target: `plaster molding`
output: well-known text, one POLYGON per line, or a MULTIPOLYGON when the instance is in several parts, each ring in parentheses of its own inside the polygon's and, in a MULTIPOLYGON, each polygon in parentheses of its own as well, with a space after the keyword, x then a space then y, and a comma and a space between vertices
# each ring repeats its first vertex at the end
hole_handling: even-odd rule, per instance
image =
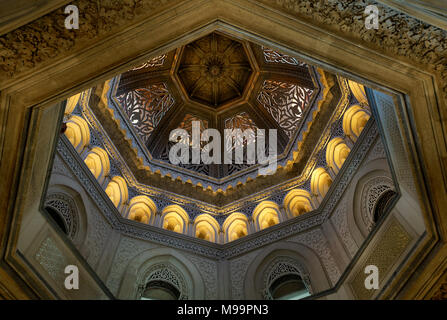
POLYGON ((378 135, 377 128, 370 120, 359 138, 359 142, 346 162, 333 184, 321 206, 311 214, 284 222, 278 225, 255 233, 238 240, 234 243, 219 245, 193 238, 180 234, 176 234, 157 227, 137 223, 122 218, 105 193, 74 149, 65 137, 61 137, 57 145, 57 152, 96 203, 102 214, 107 221, 111 228, 125 235, 135 238, 145 240, 195 253, 199 255, 216 259, 230 258, 251 251, 279 240, 293 236, 320 225, 328 219, 350 182, 378 135))
MULTIPOLYGON (((413 18, 375 1, 326 0, 322 3, 309 0, 260 0, 264 6, 277 9, 284 13, 309 22, 335 34, 343 33, 345 38, 350 38, 357 43, 373 48, 377 51, 402 58, 440 76, 442 82, 443 96, 447 101, 447 56, 446 31, 413 18), (377 5, 381 15, 381 27, 377 30, 367 30, 364 26, 364 9, 369 4, 377 5)), ((44 65, 51 60, 72 53, 114 33, 131 26, 133 21, 138 21, 164 10, 172 10, 175 5, 183 2, 179 0, 131 0, 119 2, 107 0, 96 3, 86 0, 72 1, 79 8, 80 18, 83 22, 76 33, 64 28, 64 17, 62 7, 17 29, 0 36, 0 51, 3 58, 0 62, 0 84, 44 65)))

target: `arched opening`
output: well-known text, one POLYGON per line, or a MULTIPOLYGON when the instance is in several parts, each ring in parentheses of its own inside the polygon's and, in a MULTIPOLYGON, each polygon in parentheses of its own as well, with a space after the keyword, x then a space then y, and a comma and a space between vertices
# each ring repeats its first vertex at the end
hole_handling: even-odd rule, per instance
POLYGON ((368 101, 366 93, 364 86, 358 83, 351 80, 348 80, 348 84, 350 89, 354 96, 360 104, 363 104, 368 105, 368 101))
POLYGON ((63 218, 59 213, 58 211, 51 207, 47 206, 45 208, 51 218, 56 224, 60 229, 62 231, 67 235, 68 235, 68 229, 65 222, 63 218))
POLYGON ((71 116, 67 123, 66 122, 67 128, 65 134, 66 136, 78 153, 81 153, 84 149, 90 142, 90 133, 88 125, 86 121, 82 118, 78 116, 71 116))
POLYGON ((356 140, 360 135, 369 120, 370 116, 365 109, 358 105, 353 105, 346 111, 343 117, 343 129, 345 133, 352 141, 356 141, 356 140))
POLYGON ((188 215, 184 209, 177 205, 170 205, 164 209, 162 214, 163 218, 162 227, 167 230, 173 231, 179 233, 187 233, 187 227, 189 219, 188 215))
POLYGON ((129 210, 128 219, 132 220, 147 224, 150 222, 151 217, 155 214, 157 209, 155 203, 148 197, 143 195, 141 196, 137 196, 131 199, 129 203, 129 210))
POLYGON ((109 197, 112 202, 118 210, 121 210, 123 205, 127 202, 128 198, 128 192, 127 185, 125 181, 122 177, 118 176, 114 176, 107 186, 107 187, 105 191, 106 193, 109 197))
POLYGON ((388 190, 381 195, 377 201, 374 208, 373 214, 373 218, 374 224, 377 224, 381 219, 384 215, 386 210, 394 198, 397 194, 396 192, 392 190, 388 190))
POLYGON ((184 223, 182 219, 175 213, 170 213, 165 216, 163 224, 163 228, 167 230, 173 231, 178 233, 182 233, 184 225, 184 223))
POLYGON ((223 228, 226 236, 225 238, 226 242, 230 242, 236 240, 245 236, 248 234, 248 220, 245 215, 241 213, 236 212, 227 217, 223 225, 223 228))
POLYGON ((301 189, 293 189, 288 193, 284 199, 284 206, 286 210, 288 217, 291 218, 296 217, 300 215, 313 210, 313 207, 311 201, 311 196, 309 192, 305 190, 301 189))
POLYGON ((346 144, 342 138, 336 137, 329 142, 326 149, 326 161, 328 165, 332 170, 334 174, 337 174, 350 153, 350 148, 346 144))
POLYGON ((256 207, 253 213, 253 217, 256 222, 258 229, 261 230, 270 227, 279 223, 279 206, 275 203, 271 201, 263 201, 256 207))
POLYGON ((145 288, 140 299, 143 300, 178 300, 180 296, 180 291, 173 285, 168 282, 160 280, 155 280, 147 283, 145 288))
POLYGON ((220 227, 217 221, 211 216, 207 214, 203 214, 196 217, 194 225, 195 225, 195 237, 212 242, 217 242, 220 227))
POLYGON ((316 169, 315 169, 313 173, 312 172, 311 185, 311 190, 312 192, 319 200, 321 202, 327 193, 332 183, 332 180, 330 176, 325 169, 324 169, 320 167, 316 169))
POLYGON ((94 147, 88 154, 84 161, 92 173, 99 183, 102 183, 107 175, 110 173, 110 163, 109 158, 105 150, 98 147, 94 147))
POLYGON ((269 288, 270 297, 275 300, 294 300, 301 299, 310 295, 310 294, 304 282, 301 277, 297 274, 288 274, 281 276, 272 282, 269 288))
MULTIPOLYGON (((156 255, 143 262, 136 274, 134 269, 131 276, 135 279, 135 282, 126 283, 130 286, 126 287, 135 293, 134 297, 138 299, 163 300, 186 300, 193 297, 194 288, 195 284, 190 277, 189 270, 185 269, 182 263, 174 258, 163 255, 156 255)), ((161 249, 154 249, 155 252, 161 249)))
POLYGON ((64 113, 67 114, 71 114, 74 110, 76 106, 77 105, 81 95, 81 93, 77 93, 79 94, 74 95, 67 99, 66 106, 64 113))

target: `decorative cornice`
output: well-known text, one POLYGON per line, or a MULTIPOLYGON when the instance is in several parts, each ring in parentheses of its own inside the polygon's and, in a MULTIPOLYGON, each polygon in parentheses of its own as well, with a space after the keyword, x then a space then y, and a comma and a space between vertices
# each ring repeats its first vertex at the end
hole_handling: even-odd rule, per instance
MULTIPOLYGON (((291 179, 283 181, 278 184, 234 201, 227 205, 221 206, 184 196, 180 196, 167 191, 140 183, 128 164, 128 158, 124 159, 93 111, 89 104, 91 94, 91 90, 85 91, 81 96, 79 107, 76 108, 74 113, 78 113, 86 119, 92 129, 91 136, 98 137, 97 146, 103 147, 107 151, 120 173, 126 180, 129 186, 138 193, 147 195, 151 197, 162 197, 183 206, 188 206, 192 212, 196 209, 214 216, 225 215, 238 211, 244 212, 252 204, 268 199, 283 198, 286 192, 297 187, 305 188, 309 181, 313 169, 321 163, 320 159, 325 159, 325 148, 328 142, 338 130, 337 126, 342 118, 343 114, 352 102, 349 98, 350 92, 346 78, 337 77, 337 81, 341 90, 341 96, 327 123, 322 129, 324 133, 319 137, 317 144, 312 150, 308 160, 300 174, 291 179)), ((127 142, 132 145, 135 155, 139 156, 138 160, 143 161, 145 167, 149 165, 147 161, 149 161, 146 148, 142 147, 137 136, 126 119, 114 103, 108 103, 120 131, 124 131, 127 142)), ((188 176, 184 176, 180 173, 164 172, 174 177, 180 176, 184 180, 195 180, 191 183, 203 183, 204 187, 207 186, 204 181, 188 176)), ((106 90, 109 96, 114 86, 106 83, 106 90)), ((321 109, 321 95, 319 101, 312 109, 321 109)), ((304 130, 296 136, 301 139, 304 130)), ((308 118, 314 117, 310 112, 308 118)), ((131 153, 128 157, 134 157, 131 153)), ((253 179, 258 173, 254 173, 253 179)), ((327 94, 326 89, 323 96, 327 94)), ((102 99, 106 99, 105 95, 102 99)))
MULTIPOLYGON (((447 99, 447 46, 446 41, 447 31, 427 24, 375 1, 367 0, 358 1, 344 0, 335 1, 329 0, 320 1, 304 0, 260 0, 255 3, 282 11, 284 14, 307 21, 331 33, 340 34, 345 38, 392 56, 401 57, 424 70, 436 73, 441 77, 444 99, 447 99), (364 28, 365 7, 370 4, 378 6, 380 14, 380 28, 377 30, 364 28)), ((94 2, 87 0, 76 0, 71 3, 78 6, 81 20, 80 29, 75 32, 64 27, 65 14, 62 7, 56 10, 0 37, 0 76, 0 83, 19 76, 43 65, 53 59, 60 59, 66 54, 79 50, 140 20, 184 1, 176 0, 135 0, 121 1, 105 0, 94 2)))
POLYGON ((344 165, 331 187, 319 209, 307 214, 281 223, 232 242, 222 245, 211 243, 184 235, 171 232, 154 226, 142 224, 122 218, 118 211, 65 136, 61 136, 57 145, 57 152, 86 190, 101 211, 103 216, 114 230, 131 237, 149 241, 184 250, 215 259, 231 258, 277 241, 302 233, 318 226, 327 220, 343 194, 352 178, 378 136, 377 127, 373 121, 369 121, 358 140, 358 142, 346 160, 344 165))
POLYGON ((0 82, 16 77, 23 73, 42 66, 47 62, 53 59, 59 59, 68 53, 72 53, 122 29, 138 20, 142 19, 166 8, 170 5, 182 2, 178 0, 128 0, 124 1, 104 0, 99 1, 81 0, 75 0, 70 3, 78 7, 80 24, 78 30, 70 30, 65 28, 65 20, 67 16, 64 12, 64 8, 60 8, 0 37, 0 71, 0 82))
POLYGON ((342 37, 367 46, 379 52, 384 52, 389 55, 402 58, 424 70, 435 73, 441 77, 444 100, 447 100, 447 41, 447 31, 427 24, 389 7, 385 6, 377 1, 365 0, 360 1, 342 0, 335 1, 329 0, 320 1, 304 0, 259 0, 265 5, 278 9, 287 15, 291 15, 301 20, 307 21, 329 32, 341 35, 342 37), (379 10, 379 17, 380 25, 378 30, 365 28, 365 8, 369 5, 376 5, 379 10))

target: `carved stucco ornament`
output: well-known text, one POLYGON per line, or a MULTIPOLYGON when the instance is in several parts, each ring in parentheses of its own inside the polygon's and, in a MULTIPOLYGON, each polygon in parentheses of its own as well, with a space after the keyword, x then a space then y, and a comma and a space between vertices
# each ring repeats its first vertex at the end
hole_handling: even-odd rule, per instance
MULTIPOLYGON (((266 5, 274 7, 317 25, 331 32, 343 33, 343 37, 356 40, 378 51, 405 58, 424 69, 437 73, 441 77, 444 96, 447 100, 447 54, 446 31, 427 24, 374 1, 326 0, 313 1, 293 0, 259 0, 266 5), (365 7, 370 4, 377 5, 380 13, 380 28, 368 30, 364 26, 365 17, 364 13, 365 7)), ((86 0, 78 0, 71 3, 78 6, 82 23, 79 30, 75 33, 64 28, 65 15, 62 7, 30 23, 0 37, 0 78, 0 82, 17 76, 21 73, 37 67, 48 60, 62 57, 67 52, 82 48, 86 43, 97 40, 130 24, 137 19, 151 14, 162 9, 165 5, 181 1, 177 0, 125 0, 121 1, 105 0, 94 2, 86 0)))
MULTIPOLYGON (((424 69, 437 74, 441 77, 444 99, 447 99, 447 31, 427 24, 374 1, 328 0, 259 0, 265 5, 278 9, 319 26, 327 31, 337 33, 347 39, 351 39, 376 50, 397 57, 404 57, 407 61, 424 69), (378 30, 364 28, 365 8, 369 4, 377 5, 380 13, 380 26, 378 30)), ((113 0, 105 0, 94 2, 86 0, 78 0, 71 3, 78 6, 82 23, 76 33, 64 28, 65 15, 62 7, 30 23, 0 37, 0 71, 0 82, 7 80, 41 65, 51 59, 62 58, 64 54, 79 49, 112 33, 122 29, 136 21, 163 9, 163 7, 181 0, 123 0, 118 2, 113 0)))
POLYGON ((441 29, 422 22, 412 17, 381 4, 376 1, 362 0, 358 1, 346 0, 259 0, 264 4, 274 7, 286 13, 297 17, 301 20, 308 21, 330 32, 340 35, 344 38, 358 42, 379 52, 384 52, 389 55, 402 58, 422 69, 435 73, 441 77, 444 100, 447 100, 447 40, 447 31, 441 29), (376 5, 379 10, 379 29, 365 29, 365 8, 369 5, 376 5))

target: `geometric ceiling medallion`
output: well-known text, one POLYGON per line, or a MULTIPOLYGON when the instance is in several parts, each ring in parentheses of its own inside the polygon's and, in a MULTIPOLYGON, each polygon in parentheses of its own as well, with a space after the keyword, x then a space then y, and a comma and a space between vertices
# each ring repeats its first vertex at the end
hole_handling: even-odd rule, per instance
POLYGON ((193 101, 200 103, 212 108, 217 108, 234 101, 243 98, 254 69, 247 54, 243 44, 226 36, 214 32, 187 45, 181 50, 179 61, 176 72, 181 89, 187 97, 193 101))

